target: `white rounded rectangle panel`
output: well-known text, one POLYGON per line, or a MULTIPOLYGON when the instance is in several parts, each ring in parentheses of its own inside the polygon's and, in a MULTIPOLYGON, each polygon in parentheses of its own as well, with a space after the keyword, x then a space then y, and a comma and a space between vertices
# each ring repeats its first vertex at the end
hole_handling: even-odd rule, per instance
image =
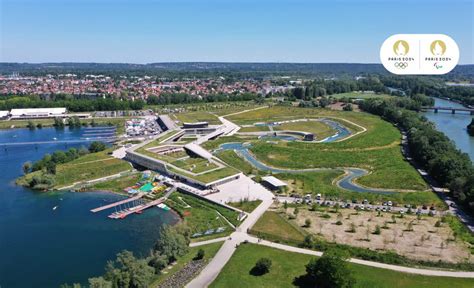
POLYGON ((384 67, 391 73, 401 75, 439 75, 448 73, 458 64, 459 58, 459 48, 455 41, 449 36, 442 34, 397 34, 391 36, 385 40, 380 49, 380 59, 384 67))

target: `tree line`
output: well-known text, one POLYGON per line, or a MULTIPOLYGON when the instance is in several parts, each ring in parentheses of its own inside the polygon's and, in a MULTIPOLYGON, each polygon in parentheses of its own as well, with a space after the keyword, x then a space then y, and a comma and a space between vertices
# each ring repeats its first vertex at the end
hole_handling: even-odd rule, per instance
POLYGON ((440 84, 439 78, 419 77, 382 76, 381 80, 386 86, 400 89, 404 91, 407 96, 411 96, 417 94, 423 94, 435 97, 456 100, 466 105, 474 105, 474 90, 472 87, 454 86, 448 86, 444 84, 440 84))
POLYGON ((87 99, 65 99, 53 97, 51 100, 43 100, 36 96, 32 95, 33 96, 5 96, 0 98, 0 110, 8 110, 22 108, 44 108, 65 107, 68 111, 75 112, 100 111, 110 111, 133 110, 139 110, 143 109, 146 103, 142 100, 130 100, 109 98, 87 99))
POLYGON ((387 100, 373 99, 362 102, 359 107, 367 112, 378 115, 395 124, 403 130, 407 132, 409 149, 411 155, 416 162, 423 167, 438 184, 449 188, 453 196, 466 206, 470 212, 474 212, 474 169, 473 164, 467 154, 460 151, 450 139, 441 132, 436 130, 433 123, 429 122, 426 118, 411 110, 416 110, 423 104, 413 99, 406 98, 402 100, 396 99, 387 100))
POLYGON ((225 94, 221 93, 217 94, 211 94, 203 96, 199 95, 191 95, 187 93, 164 93, 158 96, 154 95, 148 96, 146 101, 148 105, 161 105, 178 104, 201 103, 225 102, 246 101, 256 100, 260 95, 253 93, 247 93, 225 94))
POLYGON ((377 93, 385 93, 389 94, 390 90, 384 86, 384 84, 376 77, 369 77, 365 78, 361 78, 357 80, 353 79, 330 80, 322 79, 318 79, 304 83, 304 86, 297 87, 291 90, 288 96, 291 100, 310 100, 318 97, 355 91, 373 91, 377 93))

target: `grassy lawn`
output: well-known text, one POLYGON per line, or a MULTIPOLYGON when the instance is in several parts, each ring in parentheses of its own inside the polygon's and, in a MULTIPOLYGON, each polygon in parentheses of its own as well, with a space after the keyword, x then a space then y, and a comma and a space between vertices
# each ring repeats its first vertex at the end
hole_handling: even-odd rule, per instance
POLYGON ((197 253, 200 249, 204 250, 205 254, 205 259, 209 262, 213 258, 220 248, 224 242, 215 243, 204 245, 197 247, 190 247, 188 253, 181 257, 177 260, 175 265, 171 266, 171 268, 163 270, 167 273, 162 273, 162 274, 157 276, 157 277, 149 287, 158 287, 158 285, 176 273, 180 272, 181 269, 187 264, 193 260, 197 253))
POLYGON ((235 169, 230 167, 226 167, 216 170, 208 172, 198 175, 194 175, 187 173, 185 173, 170 166, 168 166, 168 170, 169 170, 174 173, 188 177, 204 183, 208 183, 211 182, 230 176, 234 175, 239 173, 239 171, 235 169))
POLYGON ((239 129, 239 132, 268 132, 270 131, 268 126, 264 125, 258 125, 260 126, 255 126, 241 127, 241 129, 239 129))
MULTIPOLYGON (((117 134, 121 134, 125 132, 125 121, 130 119, 133 117, 118 117, 116 118, 100 118, 80 119, 80 123, 90 125, 93 119, 97 125, 113 125, 117 127, 117 134)), ((28 120, 16 120, 6 121, 2 120, 4 121, 0 121, 0 129, 8 129, 13 126, 16 128, 26 128, 28 124, 28 120)), ((40 124, 44 127, 52 127, 54 123, 54 119, 33 119, 32 121, 35 125, 40 124)))
POLYGON ((332 97, 338 99, 344 98, 355 99, 366 99, 379 98, 386 99, 395 96, 393 96, 386 94, 365 93, 363 93, 353 92, 349 92, 347 93, 343 93, 330 95, 330 97, 332 97))
MULTIPOLYGON (((240 287, 298 287, 297 283, 294 282, 296 278, 305 274, 305 266, 313 256, 285 251, 254 244, 242 244, 237 250, 210 287, 231 287, 238 282, 240 287), (272 266, 269 273, 261 276, 254 276, 249 273, 257 261, 264 256, 272 260, 272 266)), ((411 287, 421 288, 425 287, 430 288, 472 287, 473 279, 441 277, 432 277, 398 272, 350 263, 349 267, 353 272, 353 274, 356 279, 356 287, 403 288, 411 287)))
MULTIPOLYGON (((226 228, 225 232, 233 231, 233 229, 217 212, 224 216, 229 221, 236 226, 240 223, 237 219, 239 213, 227 208, 217 205, 187 194, 178 192, 174 192, 166 202, 171 207, 183 217, 184 221, 190 228, 193 233, 202 233, 209 229, 216 229, 220 227, 224 227, 226 228)), ((219 235, 225 235, 224 233, 219 235)))
POLYGON ((125 195, 124 189, 128 187, 132 186, 138 182, 141 178, 141 174, 137 174, 125 176, 111 180, 102 182, 95 184, 89 188, 89 190, 108 191, 118 193, 124 193, 125 195))
POLYGON ((298 122, 284 123, 280 125, 272 127, 276 131, 288 130, 295 131, 301 131, 310 133, 314 134, 317 140, 324 139, 337 133, 336 131, 328 125, 322 122, 318 121, 300 121, 298 122))
POLYGON ((397 128, 376 116, 360 112, 345 112, 322 109, 286 107, 276 106, 266 109, 262 109, 241 114, 230 116, 229 119, 241 124, 247 124, 256 122, 294 119, 306 117, 330 117, 344 124, 354 132, 360 130, 357 126, 346 121, 350 121, 364 127, 368 130, 344 141, 328 143, 312 143, 280 141, 276 143, 265 141, 253 141, 251 151, 258 159, 272 166, 284 168, 300 169, 321 167, 325 168, 348 167, 360 167, 373 172, 357 180, 359 184, 370 187, 406 190, 427 190, 427 185, 414 168, 404 159, 400 149, 400 143, 401 135, 397 128))
POLYGON ((195 173, 199 173, 207 171, 214 169, 219 167, 215 164, 210 162, 206 159, 197 157, 190 157, 185 159, 181 160, 174 161, 169 164, 171 164, 179 168, 195 173))
POLYGON ((217 157, 223 161, 228 165, 237 169, 245 174, 255 174, 259 171, 255 168, 249 163, 242 158, 237 155, 235 151, 229 150, 224 150, 226 151, 221 151, 217 153, 217 157))
POLYGON ((209 113, 211 112, 203 111, 193 111, 195 112, 179 113, 175 114, 176 118, 182 123, 187 123, 202 122, 207 122, 212 125, 217 125, 221 124, 216 115, 209 113))
POLYGON ((272 211, 266 211, 263 215, 251 229, 251 233, 255 235, 259 235, 263 238, 274 241, 282 240, 286 242, 301 243, 304 239, 305 235, 303 231, 297 227, 293 226, 285 219, 276 212, 272 211), (273 235, 277 235, 276 237, 272 237, 273 235))
POLYGON ((260 200, 248 201, 249 200, 245 201, 235 202, 226 203, 231 206, 239 209, 246 212, 250 213, 261 204, 262 201, 260 200))
MULTIPOLYGON (((91 153, 67 163, 57 165, 56 169, 56 173, 54 176, 55 183, 53 188, 58 188, 71 185, 77 182, 92 180, 104 177, 131 170, 130 162, 114 158, 107 154, 111 150, 108 149, 97 153, 91 153)), ((24 176, 18 179, 17 183, 21 185, 26 185, 33 176, 43 173, 42 171, 35 171, 24 176)))

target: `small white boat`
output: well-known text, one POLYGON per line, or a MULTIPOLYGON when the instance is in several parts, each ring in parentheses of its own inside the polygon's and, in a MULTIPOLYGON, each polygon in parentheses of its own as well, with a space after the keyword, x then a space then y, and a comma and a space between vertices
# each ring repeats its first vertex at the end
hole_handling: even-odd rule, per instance
POLYGON ((56 141, 57 139, 58 138, 54 137, 53 140, 56 141))
POLYGON ((54 206, 53 209, 53 211, 57 209, 58 207, 59 206, 54 206))

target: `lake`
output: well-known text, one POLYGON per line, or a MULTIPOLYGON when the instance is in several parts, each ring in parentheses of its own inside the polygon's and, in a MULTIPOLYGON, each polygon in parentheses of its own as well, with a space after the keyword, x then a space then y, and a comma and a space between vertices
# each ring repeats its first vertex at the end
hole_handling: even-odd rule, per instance
MULTIPOLYGON (((431 112, 424 112, 423 115, 436 124, 436 128, 447 136, 452 140, 453 140, 458 148, 469 155, 472 161, 474 161, 474 137, 469 136, 466 127, 471 121, 472 117, 468 112, 457 112, 453 115, 450 111, 441 111, 437 113, 431 112)), ((462 105, 452 101, 436 98, 435 98, 435 106, 458 108, 462 108, 462 105)))
MULTIPOLYGON (((157 208, 149 209, 140 215, 132 215, 122 220, 114 220, 107 218, 109 211, 93 214, 88 210, 124 197, 119 195, 99 192, 75 193, 70 192, 52 193, 36 192, 15 185, 14 180, 22 174, 21 167, 24 162, 40 159, 44 154, 72 147, 79 147, 88 143, 60 144, 54 142, 49 144, 12 146, 7 148, 0 146, 0 283, 1 288, 29 287, 58 287, 61 283, 86 282, 89 277, 101 275, 107 260, 114 259, 115 254, 126 248, 139 255, 147 253, 158 237, 159 228, 165 223, 174 225, 179 219, 171 212, 166 212, 157 208)), ((83 133, 82 129, 67 129, 44 128, 35 130, 21 129, 0 130, 0 143, 48 141, 80 140, 83 133)))

